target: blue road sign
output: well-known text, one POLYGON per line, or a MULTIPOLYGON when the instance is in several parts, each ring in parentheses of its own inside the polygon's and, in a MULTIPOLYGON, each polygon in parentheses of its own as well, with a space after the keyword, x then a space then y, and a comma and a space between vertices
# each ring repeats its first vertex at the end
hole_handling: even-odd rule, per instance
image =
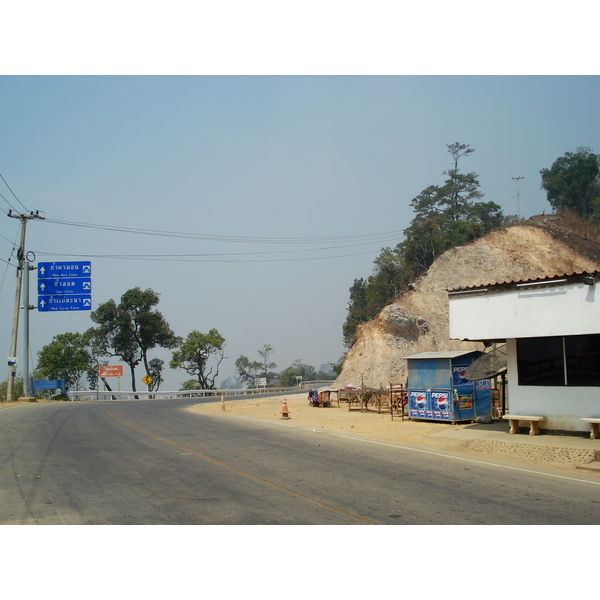
POLYGON ((92 304, 91 295, 55 295, 38 295, 38 310, 41 312, 70 311, 91 310, 92 304))
POLYGON ((38 262, 38 311, 43 312, 68 311, 91 310, 92 305, 91 296, 91 261, 75 261, 73 262, 38 262))
POLYGON ((51 278, 76 277, 91 278, 91 261, 75 261, 73 262, 42 262, 38 263, 38 279, 51 278))
POLYGON ((91 284, 91 278, 69 277, 61 277, 63 278, 49 279, 38 279, 38 294, 42 295, 67 294, 91 294, 92 289, 91 284))

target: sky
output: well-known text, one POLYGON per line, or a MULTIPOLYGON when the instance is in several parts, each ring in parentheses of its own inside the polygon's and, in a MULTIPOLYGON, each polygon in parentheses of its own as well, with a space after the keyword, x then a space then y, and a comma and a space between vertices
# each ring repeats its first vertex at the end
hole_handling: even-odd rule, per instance
MULTIPOLYGON (((269 344, 279 372, 298 360, 316 367, 339 360, 345 351, 341 337, 352 283, 370 275, 381 248, 398 244, 413 216, 409 202, 429 185, 441 184, 451 163, 446 145, 459 141, 476 150, 459 165, 478 174, 484 200, 499 203, 505 214, 532 215, 550 211, 538 174, 566 152, 585 145, 600 153, 598 105, 600 86, 594 63, 592 24, 550 9, 540 15, 533 3, 518 3, 519 19, 512 19, 508 9, 490 19, 465 1, 432 13, 427 6, 398 10, 394 2, 372 1, 368 9, 335 1, 280 4, 261 0, 251 5, 232 1, 191 13, 187 3, 174 0, 168 12, 132 1, 103 3, 101 12, 62 0, 51 7, 38 2, 34 19, 30 4, 9 7, 0 48, 6 60, 0 69, 0 261, 0 340, 9 355, 14 300, 16 243, 21 225, 6 212, 38 210, 46 219, 28 222, 26 246, 37 262, 92 261, 92 308, 137 286, 160 293, 159 309, 179 337, 216 328, 226 338, 226 357, 216 383, 235 375, 234 361, 241 355, 258 361, 258 351, 269 344), (547 32, 561 26, 561 45, 547 32)), ((59 333, 85 331, 92 325, 88 311, 50 313, 30 312, 30 370, 36 367, 37 353, 59 333)), ((171 351, 157 349, 150 354, 165 361, 163 390, 177 390, 189 374, 168 369, 171 351)), ((21 317, 17 355, 22 363, 23 346, 21 317)), ((36 294, 37 272, 31 275, 32 296, 36 294)))
MULTIPOLYGON (((447 144, 462 142, 476 150, 459 165, 478 174, 485 201, 498 202, 506 215, 519 212, 516 176, 519 180, 520 214, 525 217, 550 211, 538 172, 564 153, 585 145, 600 152, 599 78, 591 76, 0 76, 0 121, 3 134, 0 152, 0 207, 25 212, 38 209, 46 219, 28 222, 26 248, 41 262, 91 260, 94 308, 136 286, 160 293, 159 309, 179 337, 216 328, 226 338, 226 355, 217 382, 235 375, 235 360, 242 354, 254 361, 265 344, 271 345, 278 371, 298 360, 316 367, 339 359, 344 352, 342 333, 352 281, 372 273, 373 261, 383 247, 397 245, 413 216, 409 202, 429 185, 443 183, 443 171, 451 167, 447 144)), ((2 215, 0 247, 2 277, 0 335, 8 354, 14 301, 14 245, 20 230, 19 221, 2 215)), ((88 311, 54 313, 30 311, 30 351, 34 369, 38 351, 58 333, 84 331, 92 325, 88 311)), ((170 350, 149 353, 165 361, 163 390, 177 390, 189 374, 168 369, 170 350)), ((34 296, 37 274, 33 272, 31 280, 34 296)), ((127 376, 121 389, 130 389, 127 376)))

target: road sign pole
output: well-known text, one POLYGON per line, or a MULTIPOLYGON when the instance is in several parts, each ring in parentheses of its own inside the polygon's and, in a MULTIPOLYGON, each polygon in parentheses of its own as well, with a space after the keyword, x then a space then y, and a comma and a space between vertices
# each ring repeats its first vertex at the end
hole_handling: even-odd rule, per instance
POLYGON ((24 277, 23 290, 23 311, 24 309, 23 320, 24 329, 23 333, 24 349, 23 374, 23 396, 26 397, 30 396, 29 367, 29 311, 33 308, 29 303, 30 292, 29 279, 29 271, 36 268, 31 266, 26 260, 23 264, 24 277))

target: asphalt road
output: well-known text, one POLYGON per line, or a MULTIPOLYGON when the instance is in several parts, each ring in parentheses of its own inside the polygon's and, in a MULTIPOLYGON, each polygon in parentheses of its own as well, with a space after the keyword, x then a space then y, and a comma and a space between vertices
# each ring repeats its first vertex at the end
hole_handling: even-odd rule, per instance
POLYGON ((439 451, 312 430, 289 421, 266 422, 244 417, 196 414, 184 409, 200 400, 166 400, 32 404, 0 409, 0 524, 324 524, 600 524, 600 479, 589 476, 566 476, 562 473, 511 466, 439 451))

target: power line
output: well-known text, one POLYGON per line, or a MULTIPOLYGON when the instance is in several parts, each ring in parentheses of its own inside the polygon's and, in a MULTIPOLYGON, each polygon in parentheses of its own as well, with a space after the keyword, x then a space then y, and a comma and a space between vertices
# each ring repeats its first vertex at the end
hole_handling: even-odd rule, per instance
MULTIPOLYGON (((90 258, 152 261, 173 262, 236 263, 271 262, 291 262, 332 259, 375 254, 381 251, 380 249, 366 252, 354 253, 339 255, 308 257, 292 258, 294 257, 266 259, 231 259, 213 258, 222 255, 207 255, 208 258, 199 258, 195 255, 182 255, 178 258, 173 255, 150 255, 146 256, 142 255, 106 255, 84 254, 51 253, 34 250, 34 253, 38 256, 57 256, 75 258, 90 258)), ((243 255, 243 253, 233 253, 229 256, 238 256, 243 255)))
POLYGON ((123 233, 197 240, 236 243, 258 243, 283 244, 330 243, 336 241, 354 241, 359 240, 388 241, 384 238, 394 235, 403 235, 403 231, 399 230, 375 233, 343 236, 330 236, 325 239, 321 237, 303 237, 299 238, 289 237, 268 237, 234 236, 154 230, 108 225, 102 225, 51 219, 45 219, 46 223, 58 224, 86 228, 113 231, 123 233))
MULTIPOLYGON (((19 204, 24 208, 26 212, 30 212, 15 194, 11 188, 6 181, 2 174, 0 172, 0 177, 12 194, 19 204)), ((4 196, 2 196, 12 209, 16 211, 16 209, 10 205, 4 196)))
POLYGON ((12 210, 16 212, 18 212, 16 208, 8 201, 2 193, 0 193, 0 196, 3 198, 10 208, 12 210))

